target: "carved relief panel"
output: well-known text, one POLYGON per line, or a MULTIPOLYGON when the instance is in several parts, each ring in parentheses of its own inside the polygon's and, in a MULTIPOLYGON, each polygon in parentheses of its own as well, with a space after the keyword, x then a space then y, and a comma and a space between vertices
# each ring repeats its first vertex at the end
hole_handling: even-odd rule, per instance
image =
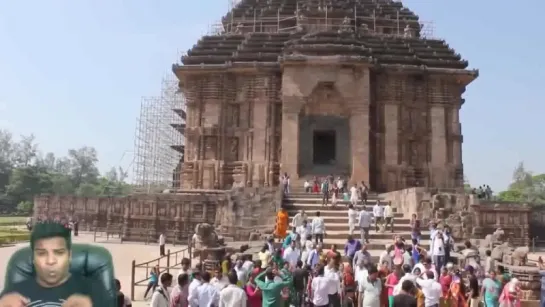
POLYGON ((204 158, 205 160, 212 159, 216 159, 216 152, 217 142, 216 137, 212 136, 205 136, 204 139, 204 158))
POLYGON ((136 201, 131 203, 130 212, 131 215, 133 215, 137 216, 142 214, 142 205, 140 201, 136 201))
POLYGON ((123 215, 124 213, 124 203, 122 202, 123 200, 119 198, 115 198, 114 201, 113 209, 113 213, 116 215, 123 215))
POLYGON ((232 138, 228 138, 228 151, 226 155, 226 161, 238 161, 240 160, 239 155, 239 141, 238 137, 230 137, 232 138))
POLYGON ((160 218, 169 218, 171 217, 167 215, 167 203, 163 200, 158 200, 156 204, 157 206, 157 216, 160 218))
POLYGON ((322 82, 317 84, 310 95, 305 100, 305 104, 302 108, 301 113, 303 115, 316 115, 339 116, 343 117, 348 116, 348 111, 345 106, 344 101, 341 95, 335 87, 334 83, 330 82, 322 82))
POLYGON ((226 126, 229 128, 234 128, 239 127, 240 119, 240 104, 227 104, 226 111, 226 126))

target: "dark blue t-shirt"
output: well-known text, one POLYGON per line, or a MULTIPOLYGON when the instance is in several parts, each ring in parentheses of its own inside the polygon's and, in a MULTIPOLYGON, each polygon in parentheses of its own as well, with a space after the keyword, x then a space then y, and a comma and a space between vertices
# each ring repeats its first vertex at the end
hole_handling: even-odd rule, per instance
POLYGON ((0 297, 6 294, 15 292, 29 299, 30 303, 26 307, 42 306, 47 307, 61 306, 71 295, 78 294, 87 296, 92 300, 93 306, 103 306, 108 307, 112 305, 107 299, 107 293, 102 283, 83 277, 72 275, 66 282, 59 286, 52 288, 41 287, 35 279, 29 279, 19 283, 14 284, 10 287, 3 290, 0 297))

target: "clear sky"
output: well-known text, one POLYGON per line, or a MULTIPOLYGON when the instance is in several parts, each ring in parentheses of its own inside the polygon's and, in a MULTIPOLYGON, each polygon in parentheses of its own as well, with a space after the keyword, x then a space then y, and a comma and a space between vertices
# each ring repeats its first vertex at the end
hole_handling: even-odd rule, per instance
MULTIPOLYGON (((169 72, 178 52, 188 50, 227 9, 227 0, 33 0, 0 1, 0 128, 10 129, 15 135, 35 133, 42 150, 64 155, 68 149, 85 145, 94 146, 99 152, 101 171, 116 166, 128 167, 131 163, 136 121, 139 112, 141 96, 159 95, 162 77, 169 72)), ((519 161, 524 161, 527 167, 535 172, 545 172, 545 98, 545 62, 543 54, 545 39, 541 13, 545 8, 545 2, 541 0, 496 1, 454 0, 410 0, 403 3, 417 13, 423 21, 434 21, 436 36, 443 38, 476 68, 480 69, 480 77, 468 87, 461 116, 464 143, 463 147, 465 172, 470 182, 475 185, 487 183, 495 190, 505 188, 510 181, 513 169, 519 161)))

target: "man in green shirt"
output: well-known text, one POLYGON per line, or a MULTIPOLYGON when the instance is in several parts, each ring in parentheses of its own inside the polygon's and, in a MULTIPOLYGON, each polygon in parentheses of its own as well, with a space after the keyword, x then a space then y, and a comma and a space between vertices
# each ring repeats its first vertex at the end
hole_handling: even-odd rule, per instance
POLYGON ((284 289, 292 285, 292 279, 291 274, 284 274, 277 270, 268 269, 261 273, 256 277, 255 281, 257 285, 262 292, 262 307, 281 307, 283 303, 282 292, 284 289), (275 275, 281 278, 283 282, 274 282, 275 275))

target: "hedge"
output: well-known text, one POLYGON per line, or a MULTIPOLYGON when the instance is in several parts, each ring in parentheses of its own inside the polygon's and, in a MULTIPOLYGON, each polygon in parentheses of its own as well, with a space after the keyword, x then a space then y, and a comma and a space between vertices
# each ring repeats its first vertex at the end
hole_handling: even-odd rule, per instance
POLYGON ((0 232, 0 245, 5 244, 14 243, 24 241, 29 241, 30 239, 30 232, 26 231, 15 231, 11 232, 0 232))

